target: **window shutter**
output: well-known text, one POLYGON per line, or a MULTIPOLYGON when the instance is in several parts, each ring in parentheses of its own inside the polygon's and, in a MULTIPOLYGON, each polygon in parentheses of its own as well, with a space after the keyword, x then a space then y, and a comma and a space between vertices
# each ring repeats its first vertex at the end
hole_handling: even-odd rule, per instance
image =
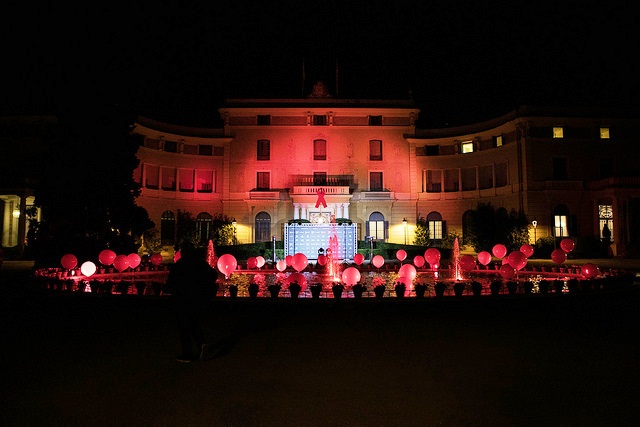
POLYGON ((389 221, 384 221, 384 233, 385 241, 388 240, 389 236, 389 221))

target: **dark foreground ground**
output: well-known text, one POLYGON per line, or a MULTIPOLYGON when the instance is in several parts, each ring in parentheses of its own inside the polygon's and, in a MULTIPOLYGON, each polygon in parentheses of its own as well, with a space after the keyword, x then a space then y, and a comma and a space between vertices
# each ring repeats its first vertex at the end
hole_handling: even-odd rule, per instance
POLYGON ((2 393, 1 425, 10 426, 332 426, 639 426, 640 370, 640 292, 634 287, 621 292, 577 295, 473 297, 399 301, 395 299, 337 300, 221 300, 213 303, 204 324, 211 342, 215 343, 221 354, 207 361, 185 365, 176 362, 177 338, 167 300, 158 297, 77 295, 30 290, 20 273, 1 273, 2 393))

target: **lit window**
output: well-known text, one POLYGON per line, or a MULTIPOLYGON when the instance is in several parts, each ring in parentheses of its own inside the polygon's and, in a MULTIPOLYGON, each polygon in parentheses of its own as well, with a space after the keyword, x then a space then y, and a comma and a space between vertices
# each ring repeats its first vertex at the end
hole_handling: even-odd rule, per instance
POLYGON ((567 226, 567 215, 554 215, 554 235, 557 237, 569 237, 567 226))
POLYGON ((502 135, 499 135, 494 137, 494 146, 497 147, 501 147, 503 144, 503 139, 502 135))
POLYGON ((463 141, 461 144, 461 151, 463 154, 467 153, 471 153, 474 151, 473 142, 474 141, 463 141))
POLYGON ((385 225, 384 216, 379 212, 374 212, 369 216, 368 227, 368 235, 374 240, 385 240, 385 225))
POLYGON ((432 212, 427 215, 427 221, 429 232, 429 237, 432 239, 439 240, 443 239, 443 223, 441 214, 437 212, 432 212))
POLYGON ((599 222, 600 238, 604 240, 608 238, 610 242, 613 242, 613 205, 598 205, 599 217, 599 222))
POLYGON ((600 130, 600 139, 610 139, 610 129, 607 127, 601 127, 600 130))
POLYGON ((563 138, 563 127, 553 127, 553 138, 555 138, 559 139, 563 138))
POLYGON ((380 140, 370 140, 370 160, 381 161, 382 159, 382 141, 380 140))

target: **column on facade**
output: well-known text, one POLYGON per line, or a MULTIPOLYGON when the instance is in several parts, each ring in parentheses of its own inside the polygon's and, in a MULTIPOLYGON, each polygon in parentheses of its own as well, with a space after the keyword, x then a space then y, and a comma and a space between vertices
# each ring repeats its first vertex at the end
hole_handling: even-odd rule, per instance
POLYGON ((338 218, 343 218, 343 205, 341 204, 336 204, 336 207, 335 212, 336 210, 335 217, 338 218))
POLYGON ((343 218, 349 219, 349 203, 345 203, 344 205, 343 203, 343 218))
POLYGON ((296 203, 294 203, 293 208, 294 208, 293 213, 293 219, 295 220, 300 219, 299 217, 300 205, 296 203))
POLYGON ((303 219, 306 220, 308 217, 308 205, 303 203, 301 213, 301 218, 299 219, 303 219))

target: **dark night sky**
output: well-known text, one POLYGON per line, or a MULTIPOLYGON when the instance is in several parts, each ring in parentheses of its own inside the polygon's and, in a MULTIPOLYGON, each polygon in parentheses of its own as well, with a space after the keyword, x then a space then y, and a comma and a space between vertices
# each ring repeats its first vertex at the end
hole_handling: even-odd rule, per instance
POLYGON ((470 2, 387 1, 259 2, 252 1, 200 2, 196 5, 176 0, 170 8, 162 2, 109 2, 56 7, 37 1, 8 6, 5 43, 2 114, 56 111, 86 112, 118 104, 139 114, 186 124, 211 124, 224 97, 301 97, 303 59, 308 86, 320 77, 333 86, 336 60, 339 66, 339 98, 407 98, 411 95, 422 110, 422 121, 429 126, 455 125, 494 117, 524 104, 599 107, 638 110, 638 17, 629 1, 616 6, 616 2, 470 2))

